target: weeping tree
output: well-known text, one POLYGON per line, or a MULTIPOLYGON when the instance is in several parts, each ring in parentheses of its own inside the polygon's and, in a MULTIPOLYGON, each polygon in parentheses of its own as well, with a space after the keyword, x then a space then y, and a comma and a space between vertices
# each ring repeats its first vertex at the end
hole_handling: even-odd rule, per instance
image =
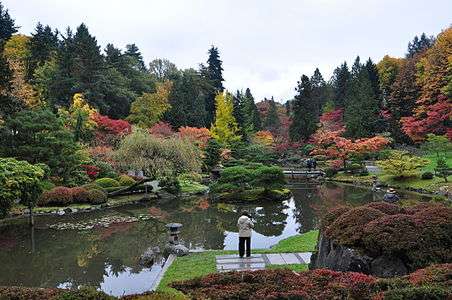
POLYGON ((44 171, 40 166, 31 164, 25 161, 19 161, 13 158, 0 158, 0 218, 5 217, 15 200, 16 201, 28 206, 30 210, 30 224, 33 225, 33 219, 32 210, 39 196, 42 192, 41 181, 44 177, 44 171))
POLYGON ((200 172, 202 163, 200 153, 198 148, 188 141, 176 137, 172 138, 159 138, 151 135, 144 130, 137 128, 120 142, 119 148, 114 152, 113 157, 118 163, 121 168, 128 169, 142 170, 146 177, 163 180, 176 178, 179 174, 191 172, 200 172))

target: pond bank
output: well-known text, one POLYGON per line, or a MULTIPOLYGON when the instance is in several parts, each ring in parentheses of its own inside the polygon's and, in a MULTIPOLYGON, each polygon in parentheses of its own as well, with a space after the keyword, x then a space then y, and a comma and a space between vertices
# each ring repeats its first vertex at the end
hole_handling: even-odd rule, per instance
MULTIPOLYGON (((166 292, 172 294, 182 295, 176 289, 169 287, 170 283, 177 281, 191 279, 213 273, 217 272, 216 265, 216 256, 232 254, 238 254, 238 252, 233 250, 209 250, 201 252, 191 253, 187 256, 177 258, 168 269, 157 288, 157 291, 166 292)), ((279 253, 314 252, 317 244, 319 230, 312 230, 305 233, 292 236, 282 240, 272 247, 268 249, 255 249, 251 253, 262 254, 279 253)), ((296 264, 292 265, 272 265, 272 268, 287 268, 299 271, 302 270, 307 270, 307 265, 302 265, 296 264)))

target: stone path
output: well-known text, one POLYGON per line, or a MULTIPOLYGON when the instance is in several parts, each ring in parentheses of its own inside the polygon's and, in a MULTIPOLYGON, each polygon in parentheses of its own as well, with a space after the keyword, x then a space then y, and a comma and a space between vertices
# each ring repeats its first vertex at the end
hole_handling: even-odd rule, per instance
POLYGON ((254 254, 248 258, 241 258, 237 255, 228 255, 216 256, 216 263, 217 271, 222 272, 232 271, 255 270, 264 269, 268 265, 300 264, 307 264, 310 262, 311 252, 306 252, 302 253, 285 253, 263 254, 254 254))

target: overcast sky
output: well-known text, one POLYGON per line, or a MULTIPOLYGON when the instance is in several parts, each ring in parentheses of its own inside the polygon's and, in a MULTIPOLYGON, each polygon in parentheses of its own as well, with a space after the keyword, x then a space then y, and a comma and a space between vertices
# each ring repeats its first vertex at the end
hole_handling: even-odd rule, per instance
POLYGON ((293 97, 295 84, 303 73, 311 76, 316 66, 328 80, 334 68, 345 60, 351 63, 358 53, 363 60, 370 57, 377 62, 386 54, 403 57, 408 43, 415 35, 423 32, 434 36, 452 23, 452 0, 446 0, 241 0, 58 0, 1 0, 21 27, 20 33, 30 34, 38 21, 63 30, 68 26, 75 28, 82 22, 86 23, 102 47, 111 42, 120 48, 129 43, 136 43, 143 53, 146 63, 155 58, 167 58, 181 68, 196 67, 207 59, 207 51, 211 44, 219 48, 223 63, 226 88, 233 91, 250 87, 257 100, 273 96, 280 101, 293 97))

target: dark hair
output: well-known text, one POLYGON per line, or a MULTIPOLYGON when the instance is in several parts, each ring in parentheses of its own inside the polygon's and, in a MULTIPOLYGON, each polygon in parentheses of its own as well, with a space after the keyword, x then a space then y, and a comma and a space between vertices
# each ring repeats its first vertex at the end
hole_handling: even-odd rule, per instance
POLYGON ((242 217, 243 216, 251 217, 250 213, 247 211, 243 210, 241 213, 242 217))

